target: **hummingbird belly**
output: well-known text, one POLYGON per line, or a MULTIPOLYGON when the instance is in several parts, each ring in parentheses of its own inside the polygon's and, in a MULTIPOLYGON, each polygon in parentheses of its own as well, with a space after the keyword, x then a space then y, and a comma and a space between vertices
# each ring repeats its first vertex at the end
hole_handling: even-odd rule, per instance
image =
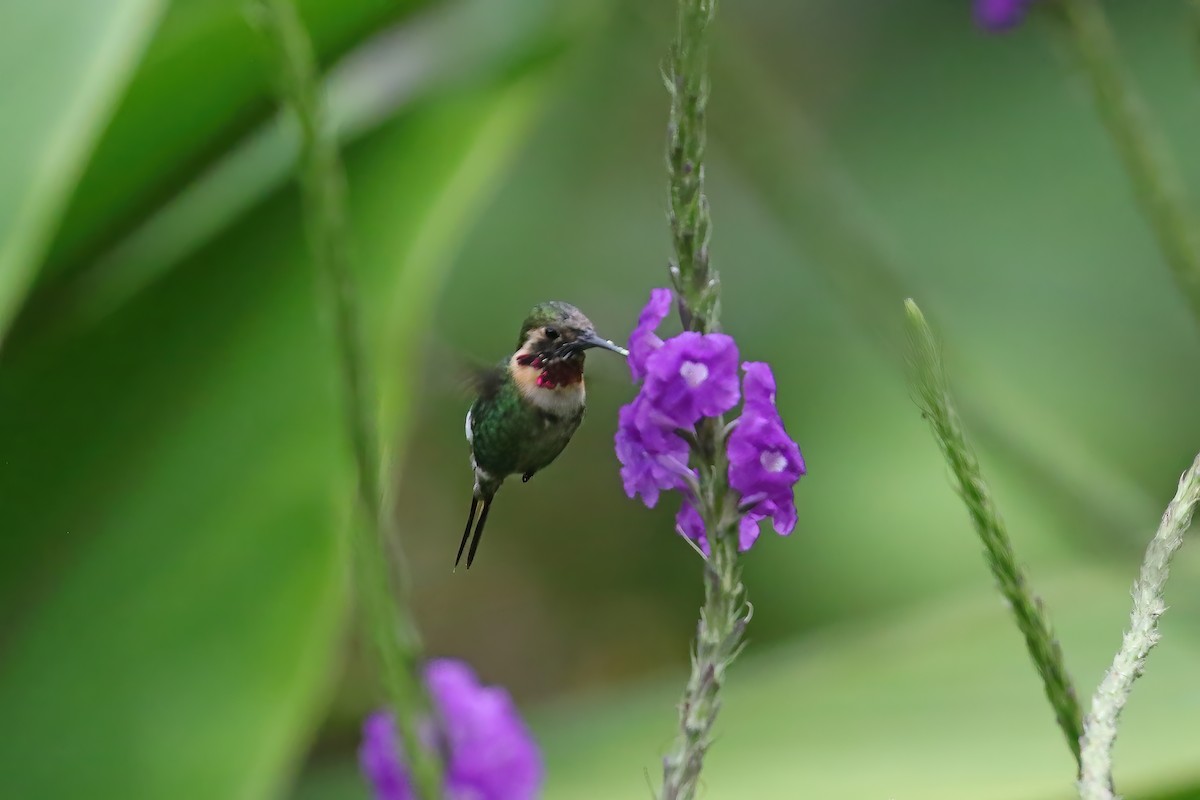
POLYGON ((558 415, 535 406, 507 387, 492 398, 478 400, 472 407, 469 416, 471 434, 469 438, 476 467, 497 480, 508 475, 534 473, 549 465, 562 451, 580 424, 583 414, 582 406, 572 414, 558 415))

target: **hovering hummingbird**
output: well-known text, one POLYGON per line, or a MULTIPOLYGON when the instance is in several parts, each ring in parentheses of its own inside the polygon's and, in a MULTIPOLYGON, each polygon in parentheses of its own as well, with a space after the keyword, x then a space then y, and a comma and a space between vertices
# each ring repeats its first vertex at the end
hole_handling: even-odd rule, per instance
POLYGON ((585 407, 584 351, 597 346, 626 356, 628 351, 597 335, 593 325, 575 306, 554 300, 535 306, 522 325, 515 352, 507 359, 477 376, 478 395, 468 411, 465 426, 475 480, 469 515, 454 566, 459 565, 469 537, 471 539, 466 566, 472 565, 494 496, 508 475, 520 474, 525 483, 561 453, 581 423, 585 407))

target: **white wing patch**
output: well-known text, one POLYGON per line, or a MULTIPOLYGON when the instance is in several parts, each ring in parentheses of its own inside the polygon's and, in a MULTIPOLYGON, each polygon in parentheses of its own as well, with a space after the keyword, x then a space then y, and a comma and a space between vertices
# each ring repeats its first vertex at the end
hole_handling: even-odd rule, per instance
MULTIPOLYGON (((475 487, 475 491, 479 492, 479 485, 480 481, 490 482, 494 480, 491 474, 479 467, 472 451, 470 458, 470 464, 476 478, 475 487)), ((465 435, 469 445, 473 445, 472 415, 473 405, 468 411, 465 420, 465 435)))

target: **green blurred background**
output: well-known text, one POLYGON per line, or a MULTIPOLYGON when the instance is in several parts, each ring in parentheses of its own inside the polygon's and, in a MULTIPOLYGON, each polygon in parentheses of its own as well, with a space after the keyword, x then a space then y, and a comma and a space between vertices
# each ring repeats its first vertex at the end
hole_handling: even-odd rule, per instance
MULTIPOLYGON (((702 794, 714 798, 1069 798, 1073 765, 900 371, 900 300, 915 295, 946 339, 953 382, 1022 558, 1050 607, 1081 694, 1089 696, 1118 643, 1141 550, 1200 438, 1198 335, 1131 200, 1085 90, 1035 26, 994 39, 972 29, 966 1, 749 0, 719 8, 708 173, 726 323, 747 356, 775 364, 782 410, 810 465, 797 493, 801 524, 790 540, 766 535, 744 563, 755 613, 749 650, 733 671, 702 794)), ((352 622, 346 552, 350 471, 340 424, 328 321, 321 317, 291 172, 297 131, 275 117, 269 56, 234 0, 54 0, 0 5, 0 797, 13 798, 364 798, 353 762, 359 718, 381 699, 352 622)), ((650 287, 666 283, 664 128, 667 100, 657 72, 672 30, 673 4, 602 0, 303 0, 345 146, 356 246, 374 346, 404 462, 394 494, 428 651, 468 659, 486 680, 510 687, 541 740, 548 764, 547 799, 647 797, 669 743, 701 591, 697 558, 671 533, 673 503, 648 511, 623 496, 611 444, 617 409, 634 391, 616 359, 592 358, 589 419, 555 468, 500 495, 476 569, 450 572, 470 489, 456 364, 504 356, 529 305, 555 297, 580 305, 606 336, 624 339, 650 287)), ((1135 798, 1200 797, 1200 546, 1180 554, 1162 644, 1130 704, 1117 750, 1119 788, 1135 798)), ((1181 1, 1111 7, 1133 69, 1197 183, 1200 85, 1181 1)))

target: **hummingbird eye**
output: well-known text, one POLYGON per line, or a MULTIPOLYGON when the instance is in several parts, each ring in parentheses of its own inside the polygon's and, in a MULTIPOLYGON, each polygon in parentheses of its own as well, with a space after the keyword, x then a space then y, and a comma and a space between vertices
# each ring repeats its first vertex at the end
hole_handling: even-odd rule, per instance
POLYGON ((546 327, 544 333, 547 339, 551 340, 551 341, 555 340, 559 337, 559 333, 556 328, 550 327, 546 327))

